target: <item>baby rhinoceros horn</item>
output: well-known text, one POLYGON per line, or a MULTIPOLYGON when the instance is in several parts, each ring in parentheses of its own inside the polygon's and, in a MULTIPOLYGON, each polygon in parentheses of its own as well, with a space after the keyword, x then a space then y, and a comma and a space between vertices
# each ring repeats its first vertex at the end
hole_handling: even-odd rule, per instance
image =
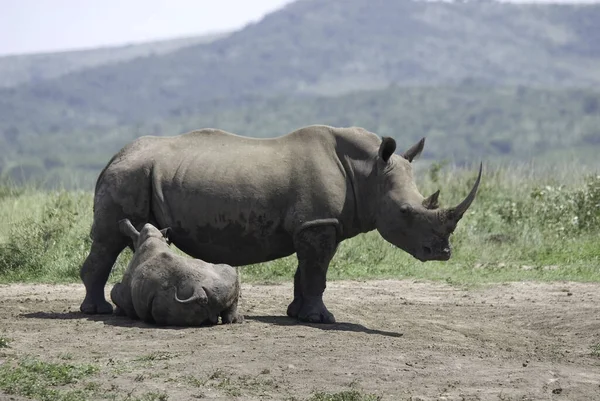
POLYGON ((448 218, 455 220, 457 222, 461 219, 472 203, 475 198, 480 183, 482 172, 482 162, 480 165, 478 176, 475 182, 473 187, 470 192, 467 196, 460 204, 455 207, 451 208, 446 211, 448 218))

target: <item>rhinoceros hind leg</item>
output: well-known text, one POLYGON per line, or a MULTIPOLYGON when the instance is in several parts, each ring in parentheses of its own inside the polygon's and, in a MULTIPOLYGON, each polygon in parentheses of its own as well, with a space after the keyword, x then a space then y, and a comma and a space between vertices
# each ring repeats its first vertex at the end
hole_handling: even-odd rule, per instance
POLYGON ((335 317, 326 307, 322 299, 326 286, 326 276, 329 264, 337 249, 336 227, 332 225, 306 227, 295 236, 295 246, 299 264, 294 281, 294 299, 288 307, 287 314, 302 321, 317 323, 335 323, 335 317))
POLYGON ((113 306, 105 300, 104 289, 113 265, 119 254, 126 247, 126 242, 119 243, 115 243, 108 245, 103 244, 96 240, 94 240, 91 246, 90 252, 83 264, 80 272, 80 276, 85 286, 86 292, 85 298, 80 307, 81 312, 88 314, 109 314, 113 312, 113 306))

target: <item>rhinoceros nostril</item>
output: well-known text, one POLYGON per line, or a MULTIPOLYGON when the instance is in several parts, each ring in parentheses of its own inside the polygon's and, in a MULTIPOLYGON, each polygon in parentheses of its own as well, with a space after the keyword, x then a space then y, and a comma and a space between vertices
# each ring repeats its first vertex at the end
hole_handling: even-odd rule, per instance
POLYGON ((423 249, 424 253, 429 255, 430 254, 432 253, 432 249, 430 247, 424 246, 423 249))

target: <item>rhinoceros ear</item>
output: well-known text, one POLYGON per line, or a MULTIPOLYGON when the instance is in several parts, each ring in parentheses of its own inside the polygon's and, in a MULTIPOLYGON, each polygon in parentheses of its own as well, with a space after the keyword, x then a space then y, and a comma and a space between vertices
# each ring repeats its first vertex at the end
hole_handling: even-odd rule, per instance
POLYGON ((410 162, 412 162, 415 158, 419 156, 423 150, 425 141, 425 138, 422 138, 418 143, 414 145, 406 151, 404 152, 403 157, 409 161, 410 162))
POLYGON ((379 149, 379 156, 384 162, 388 162, 391 156, 394 152, 396 148, 396 142, 393 138, 389 137, 383 137, 382 142, 379 149))
POLYGON ((123 219, 118 222, 121 233, 131 238, 134 243, 138 240, 139 236, 139 232, 134 227, 129 219, 123 219))

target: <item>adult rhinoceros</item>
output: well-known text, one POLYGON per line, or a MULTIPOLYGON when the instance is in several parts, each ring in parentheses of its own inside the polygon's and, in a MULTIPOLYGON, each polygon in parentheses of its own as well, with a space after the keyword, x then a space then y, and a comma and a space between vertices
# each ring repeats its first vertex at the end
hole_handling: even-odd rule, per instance
POLYGON ((299 262, 294 279, 294 298, 287 310, 288 315, 303 321, 332 323, 336 321, 322 301, 328 266, 341 241, 375 229, 389 242, 422 261, 450 259, 449 237, 474 198, 480 181, 481 171, 471 192, 457 207, 438 210, 438 191, 425 199, 414 184, 411 162, 423 149, 424 139, 400 155, 394 154, 396 143, 392 138, 378 136, 361 128, 336 128, 318 125, 306 127, 277 138, 259 139, 243 137, 215 129, 204 129, 172 137, 141 137, 126 146, 114 156, 100 174, 95 189, 91 250, 81 269, 81 278, 87 291, 80 311, 90 314, 112 312, 112 305, 105 300, 104 287, 115 260, 131 240, 119 232, 119 221, 128 218, 137 228, 148 222, 160 228, 171 228, 171 239, 176 246, 191 256, 213 263, 244 265, 272 260, 296 253, 299 262))

